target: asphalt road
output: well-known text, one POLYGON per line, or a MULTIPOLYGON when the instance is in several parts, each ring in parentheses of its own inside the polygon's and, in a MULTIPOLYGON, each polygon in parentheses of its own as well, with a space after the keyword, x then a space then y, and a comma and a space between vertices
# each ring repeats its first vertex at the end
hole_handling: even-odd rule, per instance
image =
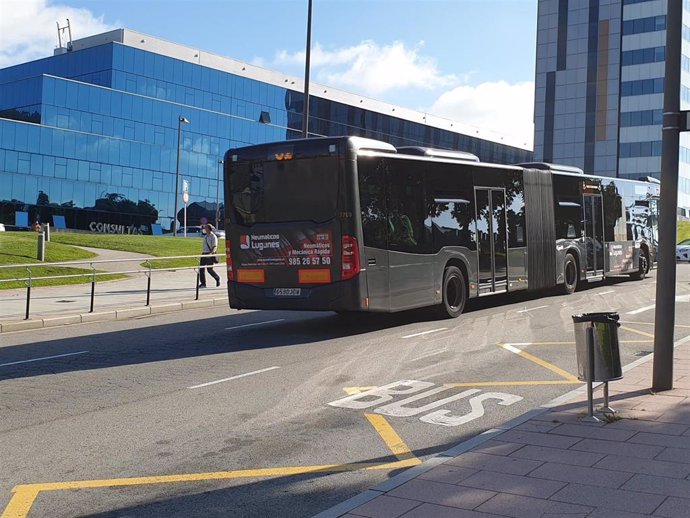
MULTIPOLYGON (((579 387, 572 318, 573 313, 614 310, 621 314, 621 358, 624 365, 653 351, 655 275, 645 280, 594 284, 568 297, 545 294, 500 296, 473 301, 465 315, 455 320, 439 320, 429 311, 344 318, 331 313, 311 313, 235 311, 218 308, 0 335, 0 504, 1 518, 42 517, 109 517, 312 516, 437 453, 579 387)), ((678 265, 676 341, 690 334, 690 265, 678 265)))

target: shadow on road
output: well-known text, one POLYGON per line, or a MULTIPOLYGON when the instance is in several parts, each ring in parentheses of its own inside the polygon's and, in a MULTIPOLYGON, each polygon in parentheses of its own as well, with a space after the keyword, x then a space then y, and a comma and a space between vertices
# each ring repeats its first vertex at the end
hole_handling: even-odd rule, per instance
MULTIPOLYGON (((99 324, 83 328, 85 334, 81 336, 37 342, 0 348, 0 380, 140 364, 234 352, 306 344, 371 333, 413 324, 447 320, 440 319, 433 307, 390 314, 380 313, 351 313, 339 315, 329 312, 258 311, 254 312, 232 313, 222 317, 202 316, 198 319, 103 333, 92 332, 99 324), (32 361, 28 363, 13 363, 70 354, 88 350, 90 354, 60 357, 45 361, 32 361)), ((470 314, 489 308, 560 296, 556 291, 541 292, 521 292, 469 300, 464 314, 470 314)), ((148 319, 131 320, 133 326, 140 325, 148 319)), ((583 285, 583 292, 601 285, 583 285)), ((606 283, 617 283, 623 280, 615 279, 606 283)))

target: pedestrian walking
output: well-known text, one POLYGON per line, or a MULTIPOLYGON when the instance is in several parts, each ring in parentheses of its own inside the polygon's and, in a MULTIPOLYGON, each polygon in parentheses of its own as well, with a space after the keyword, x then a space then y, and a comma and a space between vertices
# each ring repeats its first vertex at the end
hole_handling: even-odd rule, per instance
POLYGON ((212 265, 219 262, 216 256, 218 244, 218 239, 213 230, 215 229, 213 225, 209 224, 205 224, 202 228, 205 235, 203 239, 202 256, 200 259, 200 264, 199 275, 200 281, 199 288, 206 288, 206 271, 213 278, 216 280, 216 287, 220 286, 220 277, 214 270, 212 265))

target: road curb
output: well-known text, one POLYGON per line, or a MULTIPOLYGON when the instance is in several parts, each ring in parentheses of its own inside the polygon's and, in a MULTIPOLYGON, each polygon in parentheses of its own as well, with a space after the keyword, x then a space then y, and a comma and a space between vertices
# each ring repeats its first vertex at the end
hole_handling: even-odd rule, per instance
POLYGON ((17 332, 74 324, 104 321, 119 321, 184 310, 223 306, 229 307, 227 298, 218 298, 162 304, 136 308, 116 309, 94 313, 87 313, 40 318, 25 320, 0 322, 0 333, 17 332))

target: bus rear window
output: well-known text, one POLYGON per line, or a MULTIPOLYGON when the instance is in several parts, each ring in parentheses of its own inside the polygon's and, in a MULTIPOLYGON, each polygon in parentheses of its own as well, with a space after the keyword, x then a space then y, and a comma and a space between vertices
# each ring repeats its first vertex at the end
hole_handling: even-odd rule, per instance
POLYGON ((257 223, 275 223, 295 221, 307 221, 322 222, 330 220, 335 216, 338 192, 338 170, 339 162, 337 157, 325 157, 280 161, 271 161, 234 164, 229 177, 229 186, 231 190, 234 222, 245 225, 251 225, 257 223))

